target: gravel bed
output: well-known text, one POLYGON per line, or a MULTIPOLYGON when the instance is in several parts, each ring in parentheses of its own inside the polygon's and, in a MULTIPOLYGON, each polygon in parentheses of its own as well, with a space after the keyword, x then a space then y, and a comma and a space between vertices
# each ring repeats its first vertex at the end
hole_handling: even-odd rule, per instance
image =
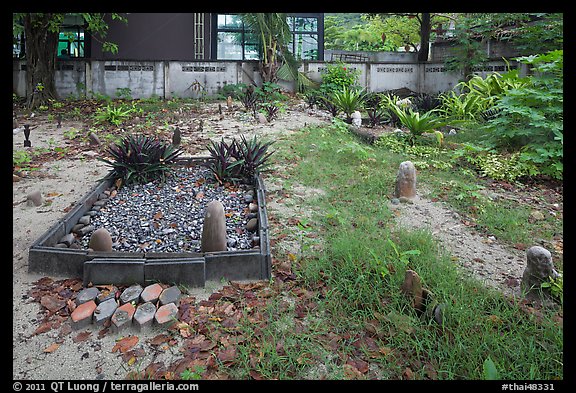
MULTIPOLYGON (((105 205, 91 217, 90 224, 96 229, 103 227, 108 230, 112 238, 114 251, 129 252, 200 252, 200 246, 205 206, 212 200, 219 200, 225 207, 228 247, 229 251, 252 248, 255 234, 245 229, 248 220, 254 217, 256 213, 249 213, 248 205, 255 197, 253 186, 241 184, 228 187, 220 186, 212 180, 210 170, 201 166, 177 168, 164 184, 156 181, 141 185, 137 184, 121 187, 116 194, 109 198, 105 205)), ((80 239, 83 248, 88 248, 90 233, 80 239)))

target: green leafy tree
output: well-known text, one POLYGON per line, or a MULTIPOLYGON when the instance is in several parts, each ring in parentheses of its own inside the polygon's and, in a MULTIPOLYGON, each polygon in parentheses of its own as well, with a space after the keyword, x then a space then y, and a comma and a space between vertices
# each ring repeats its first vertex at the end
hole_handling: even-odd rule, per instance
MULTIPOLYGON (((67 13, 13 13, 13 38, 19 37, 23 33, 25 38, 25 54, 27 70, 26 75, 26 83, 28 94, 26 103, 28 108, 35 108, 47 104, 49 100, 57 98, 54 78, 54 74, 60 28, 67 13)), ((69 15, 81 15, 87 24, 86 31, 96 39, 104 39, 107 33, 108 25, 105 19, 106 14, 100 13, 67 14, 69 15)), ((103 50, 117 53, 117 46, 110 42, 103 42, 103 50)), ((127 22, 126 18, 114 12, 110 17, 114 20, 120 20, 127 22)))
POLYGON ((240 15, 248 29, 254 32, 260 43, 261 51, 260 72, 264 82, 277 82, 278 78, 277 73, 282 64, 283 52, 292 37, 285 13, 245 13, 240 15))
POLYGON ((474 67, 482 64, 488 60, 483 43, 490 38, 508 42, 516 47, 523 55, 536 54, 552 50, 562 49, 563 35, 563 19, 562 14, 530 13, 469 13, 465 14, 458 14, 455 20, 453 55, 444 62, 447 70, 463 72, 465 81, 472 77, 474 67))

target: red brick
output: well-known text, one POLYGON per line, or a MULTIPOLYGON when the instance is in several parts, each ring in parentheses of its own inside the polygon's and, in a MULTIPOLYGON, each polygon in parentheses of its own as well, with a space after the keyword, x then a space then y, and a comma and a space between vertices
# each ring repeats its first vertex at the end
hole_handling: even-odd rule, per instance
POLYGON ((159 284, 157 283, 146 286, 140 295, 141 300, 143 303, 150 302, 155 303, 158 299, 163 290, 163 287, 159 284))
POLYGON ((158 308, 154 317, 155 321, 158 325, 168 325, 172 323, 170 322, 175 322, 175 318, 177 317, 178 311, 178 307, 173 303, 169 303, 158 308))
POLYGON ((94 300, 90 301, 77 306, 71 315, 72 323, 72 327, 75 329, 79 329, 88 325, 91 323, 93 313, 97 306, 94 300))

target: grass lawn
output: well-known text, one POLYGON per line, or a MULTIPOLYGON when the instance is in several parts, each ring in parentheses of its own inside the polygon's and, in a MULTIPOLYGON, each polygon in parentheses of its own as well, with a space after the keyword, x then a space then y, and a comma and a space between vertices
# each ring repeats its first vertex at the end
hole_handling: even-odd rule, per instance
MULTIPOLYGON (((477 282, 462 277, 448 255, 441 252, 435 239, 426 231, 407 231, 396 228, 387 201, 392 193, 395 175, 403 156, 384 149, 363 144, 341 126, 309 127, 277 142, 276 165, 288 162, 293 164, 283 167, 290 182, 325 190, 325 195, 315 199, 314 214, 300 230, 316 233, 313 237, 304 236, 302 256, 290 255, 296 279, 289 289, 285 287, 263 310, 270 322, 257 327, 252 324, 243 325, 243 335, 258 337, 256 341, 246 340, 238 348, 243 360, 228 370, 233 377, 248 378, 252 372, 267 378, 329 378, 438 379, 484 379, 496 372, 500 379, 563 379, 563 331, 561 310, 536 310, 523 302, 507 300, 498 292, 484 288, 477 282), (417 271, 426 287, 432 291, 437 301, 446 304, 443 326, 417 315, 400 289, 407 268, 417 271), (311 245, 322 243, 321 251, 311 245)), ((502 227, 502 233, 524 213, 517 211, 509 214, 492 214, 502 218, 493 223, 486 217, 483 224, 491 228, 502 227)), ((472 187, 471 179, 454 176, 463 186, 472 187)), ((485 201, 487 210, 510 211, 504 206, 491 206, 485 201)), ((522 234, 510 241, 523 240, 522 234)))

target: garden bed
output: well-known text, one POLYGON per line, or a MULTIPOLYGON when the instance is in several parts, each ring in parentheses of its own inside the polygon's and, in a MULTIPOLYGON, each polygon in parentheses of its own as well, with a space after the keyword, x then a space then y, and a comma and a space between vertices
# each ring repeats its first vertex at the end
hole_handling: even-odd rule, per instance
POLYGON ((112 181, 103 181, 96 186, 63 218, 31 245, 29 252, 29 272, 82 276, 85 284, 117 284, 148 283, 158 281, 177 283, 195 287, 204 286, 206 280, 235 280, 266 279, 270 277, 270 257, 264 185, 259 175, 255 176, 252 183, 232 186, 218 186, 207 179, 208 171, 200 165, 208 158, 178 159, 174 176, 161 185, 157 183, 128 186, 116 190, 112 181), (219 199, 225 207, 227 226, 228 247, 226 251, 205 253, 199 251, 205 205, 213 199, 219 199), (102 226, 109 230, 113 241, 113 252, 98 252, 87 248, 91 233, 102 226), (252 230, 246 229, 246 223, 255 217, 259 224, 252 230))

